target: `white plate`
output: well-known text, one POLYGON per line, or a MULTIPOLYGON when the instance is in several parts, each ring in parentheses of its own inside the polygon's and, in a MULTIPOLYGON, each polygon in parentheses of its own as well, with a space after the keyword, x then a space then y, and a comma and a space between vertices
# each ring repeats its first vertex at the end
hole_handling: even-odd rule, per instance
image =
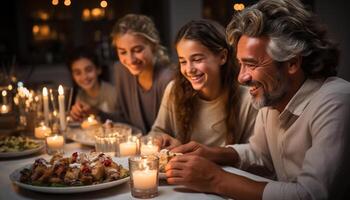
MULTIPOLYGON (((76 128, 70 127, 67 132, 66 135, 67 138, 84 145, 93 146, 95 145, 95 139, 91 133, 87 133, 87 130, 83 130, 82 128, 76 128)), ((132 135, 138 135, 138 133, 141 137, 142 133, 141 130, 138 129, 138 128, 130 126, 130 125, 122 123, 112 123, 115 125, 126 126, 132 128, 132 135)))
POLYGON ((1 152, 0 154, 0 158, 7 158, 23 156, 33 154, 42 150, 45 146, 44 142, 42 141, 37 140, 40 144, 40 146, 36 148, 17 152, 1 152))
MULTIPOLYGON (((18 169, 11 173, 9 177, 12 182, 19 187, 24 188, 30 190, 46 193, 77 193, 94 191, 113 187, 124 183, 128 181, 130 178, 129 176, 125 178, 105 183, 95 184, 97 185, 77 186, 58 187, 36 186, 32 185, 23 183, 19 181, 20 179, 20 171, 24 169, 25 168, 30 168, 31 164, 30 164, 18 169)), ((117 159, 117 163, 122 165, 124 168, 128 165, 125 165, 125 161, 120 159, 117 159)))

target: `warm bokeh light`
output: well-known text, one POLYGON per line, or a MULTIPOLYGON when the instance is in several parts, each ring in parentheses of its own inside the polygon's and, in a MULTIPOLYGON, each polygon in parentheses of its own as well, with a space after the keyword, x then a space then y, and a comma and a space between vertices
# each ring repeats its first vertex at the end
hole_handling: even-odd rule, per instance
POLYGON ((235 3, 233 6, 234 10, 237 11, 242 11, 245 7, 246 6, 242 3, 235 3))
POLYGON ((82 14, 82 19, 86 21, 90 19, 90 10, 88 9, 83 9, 82 14))
POLYGON ((45 37, 48 37, 50 34, 50 27, 47 25, 42 25, 40 29, 40 34, 45 37))
POLYGON ((5 90, 2 91, 2 96, 7 96, 7 91, 5 90))
POLYGON ((108 4, 106 0, 102 0, 100 3, 100 5, 102 8, 106 8, 108 5, 108 4))
POLYGON ((34 25, 32 29, 33 35, 35 35, 39 33, 40 29, 38 25, 34 25))
POLYGON ((98 8, 94 8, 91 10, 91 14, 93 18, 98 18, 103 16, 103 12, 102 9, 98 8))
POLYGON ((66 6, 70 6, 71 5, 71 1, 69 0, 64 0, 64 5, 66 6))
POLYGON ((57 4, 58 6, 59 1, 57 0, 52 0, 52 5, 56 6, 57 4))

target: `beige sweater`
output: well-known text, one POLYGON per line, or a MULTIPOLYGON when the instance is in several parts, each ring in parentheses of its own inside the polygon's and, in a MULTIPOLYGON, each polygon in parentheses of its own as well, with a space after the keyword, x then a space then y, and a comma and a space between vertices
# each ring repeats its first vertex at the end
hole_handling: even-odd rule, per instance
MULTIPOLYGON (((226 125, 225 120, 227 116, 223 102, 223 97, 221 96, 216 99, 211 101, 206 101, 202 99, 198 99, 199 104, 199 108, 195 115, 195 120, 196 119, 191 136, 191 140, 210 146, 225 146, 226 125)), ((160 109, 155 122, 152 127, 150 134, 154 134, 165 133, 176 137, 176 134, 179 130, 179 125, 176 121, 175 103, 170 101, 174 98, 169 98, 174 82, 170 82, 165 91, 162 101, 160 109)), ((253 107, 248 93, 246 87, 239 87, 240 91, 240 106, 238 110, 239 112, 239 127, 237 127, 238 131, 236 131, 235 140, 236 143, 246 143, 248 139, 253 131, 253 129, 257 112, 253 107)))

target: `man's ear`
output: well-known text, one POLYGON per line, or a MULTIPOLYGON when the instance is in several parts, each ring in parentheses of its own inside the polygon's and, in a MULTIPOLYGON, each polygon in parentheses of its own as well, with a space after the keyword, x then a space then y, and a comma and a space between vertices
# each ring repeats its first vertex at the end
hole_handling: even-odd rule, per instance
POLYGON ((224 65, 227 61, 228 55, 228 51, 229 50, 225 49, 220 53, 220 65, 224 65))
POLYGON ((298 72, 300 70, 301 70, 302 57, 301 56, 297 56, 293 58, 288 61, 288 64, 287 69, 289 74, 294 74, 298 72))

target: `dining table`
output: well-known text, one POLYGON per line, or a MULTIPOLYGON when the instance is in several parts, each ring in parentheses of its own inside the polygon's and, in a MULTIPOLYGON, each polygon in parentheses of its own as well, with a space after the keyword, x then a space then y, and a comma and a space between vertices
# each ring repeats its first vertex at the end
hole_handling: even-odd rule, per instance
MULTIPOLYGON (((51 157, 46 152, 44 147, 43 149, 33 154, 18 157, 0 158, 0 199, 6 200, 19 199, 17 200, 34 199, 49 199, 53 200, 58 199, 62 200, 75 199, 109 199, 113 200, 138 199, 131 196, 129 181, 112 187, 95 191, 86 191, 79 193, 58 194, 41 192, 34 191, 22 188, 15 184, 10 180, 9 176, 13 171, 22 167, 28 164, 32 164, 36 159, 41 157, 47 159, 51 157)), ((165 200, 179 199, 183 200, 192 199, 210 200, 221 199, 230 199, 226 197, 213 194, 197 192, 180 185, 169 185, 164 178, 159 180, 158 195, 152 199, 165 200)), ((75 152, 87 152, 95 150, 92 146, 83 145, 77 142, 70 142, 65 144, 64 151, 66 156, 68 156, 75 152)), ((233 167, 224 166, 223 169, 230 172, 243 176, 256 181, 260 181, 269 182, 270 180, 241 170, 233 167)))

